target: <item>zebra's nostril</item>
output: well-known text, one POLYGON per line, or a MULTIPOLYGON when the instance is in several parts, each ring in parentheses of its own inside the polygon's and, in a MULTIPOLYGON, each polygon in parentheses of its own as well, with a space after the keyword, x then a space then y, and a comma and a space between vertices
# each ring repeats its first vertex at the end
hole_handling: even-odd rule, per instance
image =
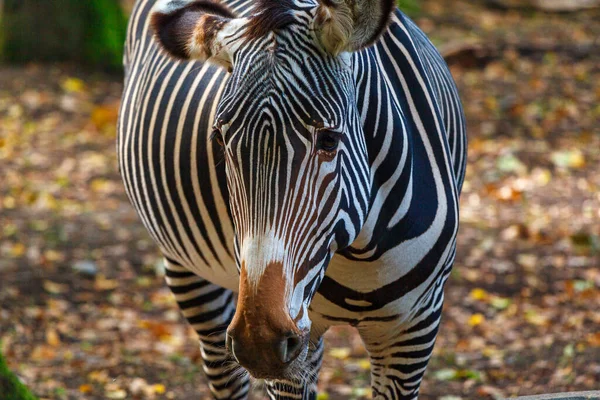
POLYGON ((293 334, 289 336, 280 343, 279 351, 280 359, 282 362, 286 364, 292 361, 298 357, 301 351, 302 347, 302 340, 297 334, 293 334))
POLYGON ((237 361, 239 362, 235 353, 235 350, 232 336, 228 334, 226 336, 226 348, 233 356, 236 360, 237 361))

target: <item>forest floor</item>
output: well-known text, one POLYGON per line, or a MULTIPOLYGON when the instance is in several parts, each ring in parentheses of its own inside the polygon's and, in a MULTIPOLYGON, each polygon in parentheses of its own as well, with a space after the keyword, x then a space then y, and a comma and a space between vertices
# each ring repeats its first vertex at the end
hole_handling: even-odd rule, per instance
MULTIPOLYGON (((455 268, 449 281, 442 328, 419 398, 448 400, 487 398, 600 388, 600 43, 600 13, 551 14, 485 8, 482 1, 427 0, 417 21, 441 48, 446 49, 464 101, 469 127, 469 166, 461 203, 461 224, 455 268)), ((199 365, 199 350, 192 330, 185 324, 162 278, 160 257, 125 196, 116 168, 114 128, 121 88, 121 79, 56 67, 32 66, 21 68, 0 67, 0 342, 10 367, 42 398, 57 399, 152 398, 189 399, 204 398, 207 392, 199 365)), ((326 355, 320 381, 321 399, 368 399, 368 357, 353 329, 341 327, 328 332, 326 355)), ((262 397, 258 383, 254 395, 262 397)))

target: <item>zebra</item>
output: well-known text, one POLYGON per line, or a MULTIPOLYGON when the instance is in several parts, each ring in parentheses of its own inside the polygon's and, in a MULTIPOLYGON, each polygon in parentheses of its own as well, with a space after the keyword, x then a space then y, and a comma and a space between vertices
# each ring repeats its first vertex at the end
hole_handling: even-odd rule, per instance
POLYGON ((371 385, 374 399, 416 399, 439 328, 446 283, 455 257, 458 222, 458 202, 466 167, 466 125, 459 95, 446 63, 422 31, 389 0, 137 0, 130 19, 124 56, 125 82, 118 124, 117 151, 121 174, 128 197, 164 257, 166 280, 184 316, 198 334, 205 376, 214 399, 247 399, 251 388, 249 375, 264 380, 270 399, 316 399, 318 373, 324 353, 323 334, 333 325, 348 324, 358 329, 371 361, 371 385))

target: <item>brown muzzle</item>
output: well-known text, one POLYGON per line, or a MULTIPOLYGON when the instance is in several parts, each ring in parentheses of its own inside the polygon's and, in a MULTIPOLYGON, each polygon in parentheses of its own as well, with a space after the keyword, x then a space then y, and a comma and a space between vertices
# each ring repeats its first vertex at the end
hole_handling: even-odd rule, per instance
POLYGON ((289 315, 285 299, 285 289, 286 285, 282 263, 272 263, 268 265, 258 284, 251 286, 245 265, 242 263, 240 279, 240 289, 236 312, 227 332, 227 346, 239 363, 251 373, 255 378, 272 379, 282 378, 286 368, 300 355, 307 344, 308 334, 300 331, 289 315))

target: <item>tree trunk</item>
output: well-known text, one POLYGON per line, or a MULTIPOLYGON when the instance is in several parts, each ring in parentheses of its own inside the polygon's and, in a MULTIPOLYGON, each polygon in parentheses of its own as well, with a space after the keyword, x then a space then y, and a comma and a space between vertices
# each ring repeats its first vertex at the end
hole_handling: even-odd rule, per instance
POLYGON ((3 15, 0 27, 0 40, 4 41, 1 47, 3 60, 11 62, 25 62, 72 61, 97 66, 112 68, 120 68, 122 61, 122 52, 126 29, 126 20, 118 0, 85 1, 79 0, 56 0, 50 1, 28 0, 0 0, 0 6, 4 2, 3 15))

